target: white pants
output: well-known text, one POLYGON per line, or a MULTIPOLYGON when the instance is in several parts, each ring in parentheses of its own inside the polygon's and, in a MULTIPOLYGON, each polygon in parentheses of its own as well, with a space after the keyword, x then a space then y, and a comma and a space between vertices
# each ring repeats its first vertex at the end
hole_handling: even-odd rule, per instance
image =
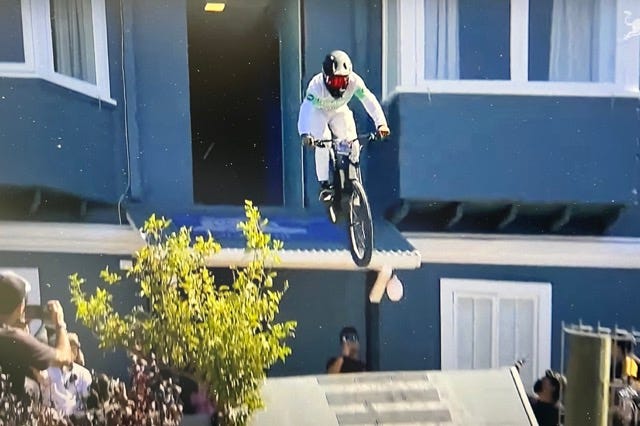
MULTIPOLYGON (((352 111, 345 105, 337 109, 328 111, 314 108, 310 113, 309 119, 311 136, 316 139, 331 139, 332 136, 338 139, 349 140, 353 140, 357 138, 355 122, 352 111)), ((315 148, 315 154, 316 174, 319 181, 329 181, 329 166, 330 159, 329 148, 315 148)), ((359 147, 353 146, 354 155, 359 147)))

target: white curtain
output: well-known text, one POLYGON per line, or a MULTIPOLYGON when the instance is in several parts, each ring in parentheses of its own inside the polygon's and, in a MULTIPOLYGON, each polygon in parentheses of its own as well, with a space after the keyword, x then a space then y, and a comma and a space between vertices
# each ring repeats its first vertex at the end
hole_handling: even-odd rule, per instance
POLYGON ((92 11, 91 0, 50 0, 53 44, 54 48, 54 63, 56 72, 95 84, 96 78, 92 11))
POLYGON ((552 12, 551 39, 549 70, 549 81, 596 82, 613 82, 615 73, 616 0, 554 0, 552 12))
POLYGON ((458 0, 424 0, 425 55, 424 60, 425 64, 424 79, 444 79, 455 80, 459 78, 459 55, 458 0))

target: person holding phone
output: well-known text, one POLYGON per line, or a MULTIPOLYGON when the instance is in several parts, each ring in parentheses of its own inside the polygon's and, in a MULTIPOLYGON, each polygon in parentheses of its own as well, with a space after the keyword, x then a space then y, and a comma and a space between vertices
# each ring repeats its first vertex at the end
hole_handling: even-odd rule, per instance
POLYGON ((53 366, 58 367, 68 366, 73 363, 74 357, 67 333, 63 310, 59 302, 54 300, 47 303, 40 311, 41 318, 27 318, 30 319, 41 319, 55 330, 56 338, 55 346, 51 347, 40 341, 29 333, 26 324, 27 319, 25 315, 27 289, 29 288, 28 282, 21 276, 12 272, 1 272, 0 277, 0 368, 3 374, 7 374, 11 383, 13 393, 19 396, 25 395, 25 382, 26 378, 37 380, 33 375, 34 370, 41 371, 53 366))
POLYGON ((359 360, 359 339, 357 331, 354 327, 349 326, 342 329, 339 337, 341 348, 341 354, 340 356, 329 359, 326 366, 327 373, 332 374, 345 373, 362 372, 367 371, 366 364, 359 360))

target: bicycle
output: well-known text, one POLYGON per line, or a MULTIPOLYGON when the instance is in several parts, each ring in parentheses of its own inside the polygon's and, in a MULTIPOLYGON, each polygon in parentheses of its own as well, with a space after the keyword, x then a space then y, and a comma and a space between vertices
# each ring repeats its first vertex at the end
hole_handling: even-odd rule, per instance
POLYGON ((362 182, 359 164, 360 153, 365 144, 358 144, 358 152, 353 152, 354 142, 368 142, 378 138, 376 133, 366 133, 352 140, 341 140, 337 139, 315 140, 312 146, 330 148, 330 159, 334 192, 332 201, 328 205, 328 215, 332 223, 337 224, 344 211, 348 212, 347 230, 350 238, 350 250, 352 258, 357 266, 362 267, 368 266, 371 260, 374 245, 373 238, 373 225, 370 207, 362 182))

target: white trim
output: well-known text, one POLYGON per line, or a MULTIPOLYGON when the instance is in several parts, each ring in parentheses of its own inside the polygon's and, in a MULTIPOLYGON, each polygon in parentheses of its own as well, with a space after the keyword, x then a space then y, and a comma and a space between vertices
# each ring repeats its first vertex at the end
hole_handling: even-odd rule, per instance
POLYGON ((99 91, 100 99, 110 100, 109 56, 108 51, 107 22, 105 0, 92 0, 92 14, 94 38, 94 52, 96 64, 95 66, 96 72, 96 85, 99 91))
MULTIPOLYGON (((101 254, 129 256, 145 245, 140 232, 128 226, 101 224, 87 224, 20 222, 0 222, 0 251, 91 254, 101 254)), ((364 270, 355 265, 348 250, 323 251, 317 250, 285 250, 279 253, 281 262, 276 268, 299 269, 345 270, 364 270)), ((396 252, 374 251, 370 265, 365 269, 372 270, 381 270, 385 264, 395 269, 418 269, 421 265, 419 253, 415 250, 411 252, 396 252)), ((207 265, 211 267, 245 266, 252 258, 252 254, 242 249, 224 249, 207 260, 207 265)))
MULTIPOLYGON (((388 68, 386 50, 383 48, 383 99, 387 100, 397 93, 421 93, 499 95, 600 97, 640 98, 639 82, 640 78, 640 37, 633 37, 628 40, 623 40, 629 29, 624 23, 624 11, 631 11, 634 18, 640 17, 640 3, 636 0, 616 0, 617 33, 616 48, 615 83, 585 82, 528 81, 528 54, 529 0, 511 0, 510 30, 510 59, 511 79, 507 81, 503 80, 425 80, 421 78, 424 65, 423 38, 419 38, 424 31, 424 20, 420 23, 418 19, 422 8, 422 3, 415 0, 403 0, 398 11, 397 28, 391 28, 388 19, 383 19, 383 45, 389 31, 397 31, 402 47, 399 63, 400 68, 395 88, 389 86, 387 72, 388 68), (422 62, 419 60, 422 51, 422 62)), ((383 0, 383 18, 388 4, 388 0, 383 0)))
POLYGON ((518 82, 528 82, 529 36, 529 21, 528 17, 529 7, 529 0, 511 0, 510 15, 510 71, 511 81, 518 82))
POLYGON ((632 37, 628 40, 624 40, 625 35, 629 32, 630 28, 624 24, 625 20, 624 11, 631 11, 633 19, 640 18, 640 2, 637 0, 618 0, 616 17, 617 21, 622 24, 617 25, 616 38, 616 56, 615 73, 616 83, 621 87, 628 91, 639 92, 640 56, 638 53, 640 50, 640 37, 636 36, 632 37))
POLYGON ((616 237, 591 237, 482 235, 430 233, 404 233, 405 238, 420 252, 422 263, 531 266, 542 267, 595 268, 620 269, 640 269, 640 238, 616 237))
POLYGON ((524 385, 522 381, 519 373, 516 367, 510 367, 509 371, 514 382, 519 396, 531 425, 536 425, 537 421, 535 415, 529 402, 528 395, 525 389, 524 385))
MULTIPOLYGON (((529 299, 534 301, 537 321, 533 335, 535 354, 535 359, 529 359, 533 364, 535 374, 543 375, 545 370, 550 367, 551 359, 551 283, 545 282, 513 281, 441 278, 440 282, 441 340, 441 370, 447 370, 456 369, 457 357, 456 349, 457 341, 457 329, 455 321, 455 300, 458 295, 467 295, 474 299, 487 297, 493 301, 492 336, 492 368, 498 368, 497 349, 496 345, 498 340, 495 335, 497 327, 497 304, 501 298, 529 299)), ((534 354, 516 354, 516 356, 533 356, 534 354)))
POLYGON ((389 8, 388 0, 382 0, 382 14, 381 18, 382 28, 382 58, 381 66, 382 86, 381 84, 383 98, 387 94, 388 86, 388 53, 389 45, 388 34, 386 30, 389 24, 388 19, 388 6, 389 8))
MULTIPOLYGON (((420 257, 417 252, 403 253, 374 251, 370 264, 367 268, 360 268, 355 265, 349 251, 345 250, 318 251, 314 250, 290 250, 284 249, 279 253, 280 261, 276 268, 296 269, 347 270, 351 271, 362 270, 372 270, 377 271, 382 270, 383 266, 389 266, 394 269, 399 270, 417 269, 421 266, 420 257)), ((252 258, 252 254, 242 249, 224 249, 207 260, 207 265, 211 267, 246 266, 252 258)))
MULTIPOLYGON (((388 261, 396 262, 398 269, 417 269, 423 264, 437 263, 442 264, 512 265, 519 266, 585 268, 640 269, 640 238, 618 237, 586 237, 538 236, 426 233, 403 233, 415 250, 411 253, 375 252, 370 269, 378 269, 378 265, 388 261)), ((144 245, 139 232, 128 226, 113 225, 0 221, 0 251, 13 251, 129 255, 144 245)), ((283 262, 305 268, 311 265, 343 269, 346 263, 352 264, 348 251, 344 250, 331 252, 283 250, 283 262)), ((247 256, 242 249, 224 249, 211 264, 240 262, 247 256)))
POLYGON ((0 76, 14 77, 17 76, 34 75, 34 69, 33 32, 31 10, 31 0, 21 0, 20 6, 21 8, 22 34, 24 62, 0 62, 0 76))
MULTIPOLYGON (((402 54, 399 59, 400 67, 398 75, 398 84, 412 86, 417 84, 417 71, 416 54, 419 49, 420 44, 418 38, 416 27, 422 27, 418 25, 416 14, 412 12, 420 5, 420 0, 399 0, 398 5, 397 24, 400 29, 398 35, 402 41, 402 54)), ((423 35, 421 40, 425 40, 423 35)))
POLYGON ((27 78, 41 78, 52 83, 116 106, 116 101, 111 98, 110 88, 108 48, 106 13, 105 0, 91 0, 92 13, 96 80, 95 84, 54 72, 52 32, 50 14, 50 0, 22 0, 23 34, 25 57, 29 61, 24 64, 12 64, 0 63, 0 77, 27 78))
POLYGON ((129 256, 144 245, 140 233, 128 226, 97 224, 44 223, 36 222, 24 222, 2 221, 0 225, 0 250, 5 251, 94 254, 104 254, 129 256))
POLYGON ((566 82, 525 82, 478 80, 432 80, 413 86, 398 86, 384 99, 389 99, 396 93, 427 93, 456 94, 501 95, 542 96, 603 97, 640 98, 640 92, 624 90, 612 83, 566 82))

